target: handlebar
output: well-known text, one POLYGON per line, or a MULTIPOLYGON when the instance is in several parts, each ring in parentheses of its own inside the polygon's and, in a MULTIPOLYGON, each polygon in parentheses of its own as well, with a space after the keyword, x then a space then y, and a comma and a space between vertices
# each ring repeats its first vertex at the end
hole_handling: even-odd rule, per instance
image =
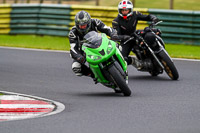
POLYGON ((164 22, 163 21, 159 21, 155 23, 153 21, 149 26, 149 28, 152 28, 160 23, 164 22))
POLYGON ((136 38, 134 37, 132 37, 130 38, 123 43, 124 44, 125 44, 130 41, 136 38))
MULTIPOLYGON (((130 41, 134 39, 139 39, 140 41, 144 41, 144 39, 137 34, 136 33, 135 31, 132 35, 132 37, 125 41, 124 44, 125 44, 130 41)), ((159 21, 155 23, 152 22, 149 26, 150 30, 155 26, 158 25, 158 24, 163 22, 164 21, 159 21)))
POLYGON ((136 39, 140 40, 138 41, 143 41, 145 40, 134 32, 132 35, 132 37, 125 41, 124 44, 125 44, 130 41, 136 39))

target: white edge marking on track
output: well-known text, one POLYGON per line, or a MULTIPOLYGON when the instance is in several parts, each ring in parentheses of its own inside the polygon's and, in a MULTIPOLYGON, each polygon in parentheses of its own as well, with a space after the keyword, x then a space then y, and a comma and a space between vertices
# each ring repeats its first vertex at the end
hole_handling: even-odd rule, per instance
MULTIPOLYGON (((0 46, 0 48, 5 49, 9 49, 24 50, 37 51, 46 52, 50 52, 65 53, 69 53, 69 51, 55 50, 49 50, 39 49, 25 48, 10 47, 8 47, 0 46)), ((178 58, 171 58, 174 60, 191 61, 195 61, 199 62, 200 60, 200 59, 192 59, 178 58)))
POLYGON ((50 50, 40 49, 26 48, 22 48, 12 47, 8 47, 0 46, 0 48, 5 49, 12 49, 21 50, 25 50, 29 51, 27 50, 31 51, 35 51, 48 52, 52 52, 65 53, 69 53, 69 51, 59 50, 50 50))
MULTIPOLYGON (((64 104, 62 104, 62 103, 47 99, 40 97, 29 95, 17 93, 4 91, 0 91, 2 93, 4 93, 9 94, 22 96, 27 97, 31 97, 31 98, 43 100, 48 101, 54 103, 57 107, 55 111, 45 114, 44 113, 41 117, 40 115, 30 118, 29 119, 42 117, 56 114, 62 112, 65 108, 64 104)), ((16 120, 20 120, 27 119, 26 116, 25 118, 17 119, 13 119, 16 120)), ((0 122, 13 121, 11 120, 7 120, 5 121, 0 121, 0 122)))
POLYGON ((12 107, 11 104, 0 104, 0 108, 3 108, 1 109, 6 108, 16 108, 21 107, 19 108, 24 108, 28 106, 28 108, 50 108, 54 106, 55 105, 48 105, 34 104, 12 104, 12 107))

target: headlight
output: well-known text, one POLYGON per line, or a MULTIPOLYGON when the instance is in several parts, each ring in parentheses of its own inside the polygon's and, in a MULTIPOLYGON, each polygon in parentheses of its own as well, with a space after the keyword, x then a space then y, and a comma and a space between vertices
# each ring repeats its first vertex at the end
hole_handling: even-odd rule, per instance
POLYGON ((98 60, 102 59, 101 58, 101 56, 89 55, 88 56, 88 57, 95 61, 98 60))
POLYGON ((107 54, 109 54, 113 49, 111 42, 109 41, 107 50, 107 54))

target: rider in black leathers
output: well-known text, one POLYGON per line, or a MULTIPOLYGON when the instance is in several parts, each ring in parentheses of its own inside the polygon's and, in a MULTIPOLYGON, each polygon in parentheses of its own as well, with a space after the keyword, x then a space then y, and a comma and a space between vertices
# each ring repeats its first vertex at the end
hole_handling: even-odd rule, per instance
MULTIPOLYGON (((132 49, 135 51, 138 47, 138 45, 136 45, 136 40, 131 41, 123 45, 125 41, 131 37, 136 30, 136 25, 137 27, 138 20, 148 21, 152 21, 157 22, 159 21, 157 17, 153 15, 144 15, 141 13, 137 11, 133 11, 133 3, 127 0, 121 0, 123 1, 119 2, 118 9, 119 14, 118 15, 113 21, 112 24, 113 28, 116 29, 120 39, 121 39, 121 43, 122 51, 121 49, 122 54, 127 62, 128 65, 131 64, 139 70, 144 69, 148 69, 153 64, 149 61, 143 61, 136 59, 138 58, 130 57, 129 55, 132 49)), ((150 32, 146 32, 144 37, 145 41, 150 44, 156 43, 155 42, 155 35, 150 32)))
POLYGON ((68 37, 69 35, 70 46, 71 46, 70 50, 70 54, 73 59, 72 68, 73 72, 78 76, 83 76, 81 75, 88 76, 94 78, 94 76, 92 72, 89 67, 85 65, 86 59, 82 50, 81 51, 81 46, 82 46, 81 42, 86 34, 91 31, 99 31, 109 36, 113 39, 117 38, 118 36, 116 30, 113 29, 105 25, 101 20, 97 19, 91 19, 91 18, 88 12, 84 11, 81 11, 77 13, 75 17, 75 25, 70 31, 68 37))

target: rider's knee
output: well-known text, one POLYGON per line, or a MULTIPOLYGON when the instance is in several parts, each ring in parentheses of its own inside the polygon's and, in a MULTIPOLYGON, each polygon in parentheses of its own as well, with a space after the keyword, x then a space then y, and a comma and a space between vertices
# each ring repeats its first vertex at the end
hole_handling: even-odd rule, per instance
POLYGON ((76 74, 74 75, 81 76, 83 75, 81 69, 81 64, 78 62, 73 62, 72 65, 72 71, 76 74))
POLYGON ((118 47, 120 51, 121 53, 122 51, 122 46, 120 44, 118 47))

